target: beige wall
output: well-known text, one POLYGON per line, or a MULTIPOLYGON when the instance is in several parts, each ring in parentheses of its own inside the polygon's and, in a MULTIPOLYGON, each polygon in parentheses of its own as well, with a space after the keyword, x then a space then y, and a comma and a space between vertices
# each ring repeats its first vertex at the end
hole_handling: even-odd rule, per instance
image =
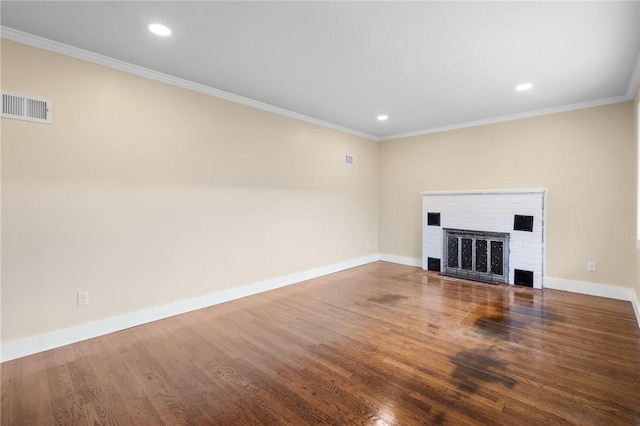
POLYGON ((421 258, 421 192, 431 190, 526 188, 548 187, 547 222, 547 276, 564 279, 631 287, 637 282, 638 255, 635 251, 635 150, 633 132, 633 106, 631 102, 617 104, 464 129, 382 142, 380 146, 380 251, 384 253, 421 258), (597 261, 597 273, 586 272, 586 261, 597 261))
POLYGON ((640 295, 640 253, 634 248, 636 220, 636 157, 633 102, 384 142, 375 142, 11 42, 2 39, 2 89, 49 97, 54 99, 54 125, 0 119, 2 142, 2 342, 318 267, 379 252, 417 258, 421 256, 421 192, 428 190, 548 187, 547 276, 636 288, 640 295), (76 308, 76 292, 89 290, 90 306, 76 308), (345 153, 356 154, 357 167, 343 166, 345 153), (586 273, 586 261, 598 261, 598 273, 586 273))
POLYGON ((4 40, 2 40, 2 89, 53 98, 54 125, 2 119, 2 341, 6 341, 289 274, 378 252, 378 146, 375 142, 4 40), (90 291, 90 305, 79 308, 75 305, 78 290, 90 291), (357 167, 344 166, 344 154, 356 154, 357 167))

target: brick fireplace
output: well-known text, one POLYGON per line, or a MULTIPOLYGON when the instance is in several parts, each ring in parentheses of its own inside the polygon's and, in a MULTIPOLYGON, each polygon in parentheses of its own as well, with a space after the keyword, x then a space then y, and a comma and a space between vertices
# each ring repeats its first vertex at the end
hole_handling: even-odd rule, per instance
POLYGON ((442 191, 423 193, 423 269, 437 271, 446 275, 494 283, 502 282, 539 288, 543 286, 545 252, 544 236, 546 189, 511 189, 507 190, 442 191))

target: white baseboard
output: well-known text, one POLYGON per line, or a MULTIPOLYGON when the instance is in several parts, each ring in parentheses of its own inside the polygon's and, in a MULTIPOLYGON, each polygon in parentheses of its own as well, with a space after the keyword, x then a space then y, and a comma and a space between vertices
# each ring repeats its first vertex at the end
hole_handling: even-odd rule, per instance
POLYGON ((553 289, 583 294, 627 301, 631 302, 639 329, 640 327, 640 304, 638 300, 638 296, 634 290, 635 289, 616 286, 578 281, 549 277, 544 277, 544 288, 553 289))
POLYGON ((256 294, 311 279, 359 266, 380 260, 378 254, 370 255, 296 273, 239 287, 167 304, 96 321, 3 343, 0 347, 0 361, 3 362, 99 336, 199 309, 256 294))
MULTIPOLYGON (((620 300, 631 301, 638 324, 640 329, 640 302, 638 296, 633 289, 623 287, 585 282, 549 277, 544 277, 543 282, 543 287, 546 288, 609 298, 620 300)), ((380 260, 404 265, 422 267, 422 259, 416 258, 380 253, 380 260)))
POLYGON ((633 294, 633 298, 631 301, 635 314, 639 329, 640 327, 640 299, 638 294, 634 290, 633 294))
POLYGON ((563 279, 551 277, 544 277, 544 288, 553 289, 577 293, 628 301, 632 301, 634 294, 634 289, 622 287, 603 284, 599 284, 579 281, 563 279))
MULTIPOLYGON (((0 345, 0 362, 3 362, 125 329, 180 314, 267 291, 348 269, 380 260, 410 266, 421 267, 422 259, 388 254, 373 254, 370 255, 251 284, 176 302, 96 321, 4 343, 0 345)), ((608 285, 583 282, 550 277, 544 277, 544 287, 547 288, 629 301, 631 302, 640 328, 640 304, 638 296, 633 289, 608 285)))
POLYGON ((381 253, 379 256, 379 260, 410 266, 422 267, 422 258, 417 258, 388 254, 381 253))

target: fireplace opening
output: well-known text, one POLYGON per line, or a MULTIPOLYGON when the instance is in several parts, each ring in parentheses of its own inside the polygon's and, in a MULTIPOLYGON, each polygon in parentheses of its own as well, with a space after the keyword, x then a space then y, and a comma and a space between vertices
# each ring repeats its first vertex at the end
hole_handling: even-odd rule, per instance
POLYGON ((454 229, 444 228, 443 251, 442 273, 445 275, 493 283, 508 282, 509 267, 508 263, 509 255, 509 233, 490 232, 454 229))

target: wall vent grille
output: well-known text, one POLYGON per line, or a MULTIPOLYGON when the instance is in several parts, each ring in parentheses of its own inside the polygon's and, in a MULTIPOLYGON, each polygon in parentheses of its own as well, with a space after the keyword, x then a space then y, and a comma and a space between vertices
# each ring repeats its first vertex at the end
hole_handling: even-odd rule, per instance
POLYGON ((351 154, 346 154, 345 157, 345 165, 351 166, 355 166, 355 156, 351 154))
POLYGON ((52 124, 52 102, 50 99, 31 96, 12 92, 2 91, 2 117, 43 123, 52 124))

